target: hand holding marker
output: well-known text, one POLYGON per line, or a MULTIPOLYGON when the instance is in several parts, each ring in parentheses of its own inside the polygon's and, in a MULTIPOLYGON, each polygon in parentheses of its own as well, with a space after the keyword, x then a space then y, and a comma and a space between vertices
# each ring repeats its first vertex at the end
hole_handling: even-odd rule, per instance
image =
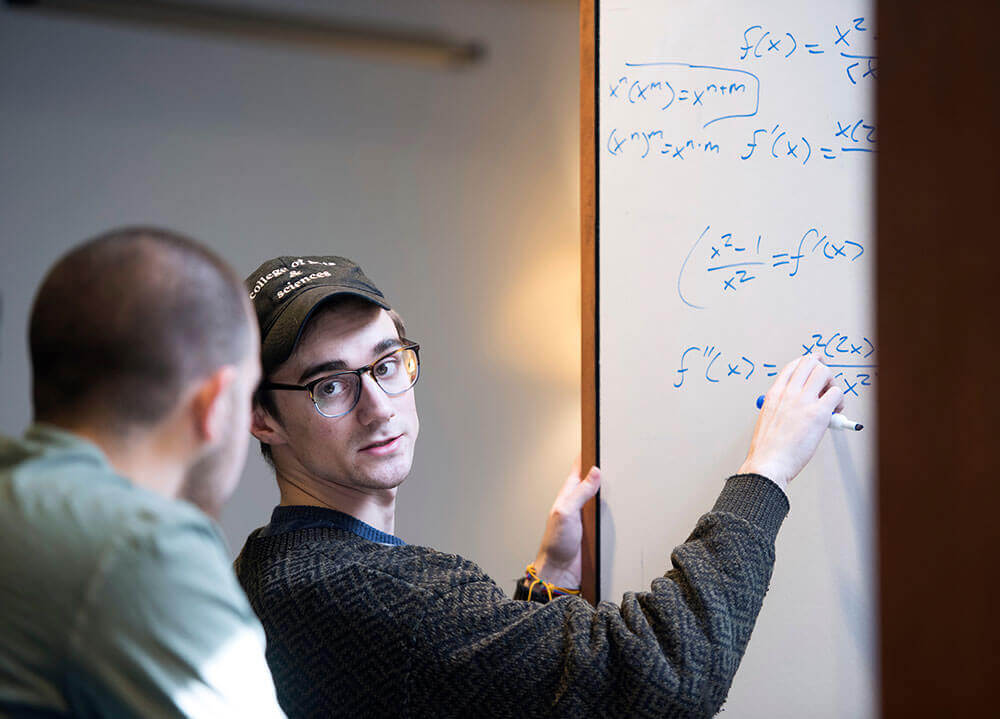
POLYGON ((768 478, 785 491, 787 486, 809 462, 830 425, 829 415, 843 410, 843 392, 835 382, 835 376, 818 355, 803 355, 789 362, 777 375, 763 402, 756 422, 747 457, 739 470, 738 474, 756 474, 768 478))
MULTIPOLYGON (((833 413, 830 418, 829 429, 840 429, 856 431, 862 431, 863 425, 850 420, 842 414, 837 413, 833 413)), ((765 400, 765 396, 761 395, 757 398, 756 405, 758 410, 762 408, 765 400)))

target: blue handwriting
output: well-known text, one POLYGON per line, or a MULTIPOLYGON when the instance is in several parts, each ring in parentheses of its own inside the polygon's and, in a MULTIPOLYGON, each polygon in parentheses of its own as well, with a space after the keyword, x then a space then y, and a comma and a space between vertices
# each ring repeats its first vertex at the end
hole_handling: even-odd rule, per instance
POLYGON ((853 240, 832 238, 817 228, 809 228, 789 246, 769 249, 770 239, 761 234, 739 237, 730 232, 710 234, 711 226, 707 226, 695 242, 682 265, 678 278, 678 293, 684 304, 696 309, 706 309, 703 305, 694 304, 682 291, 683 279, 696 249, 701 248, 698 259, 699 267, 692 267, 692 272, 700 269, 706 273, 717 273, 719 290, 723 295, 740 292, 765 276, 781 274, 791 278, 798 277, 803 261, 815 258, 825 263, 833 262, 854 263, 865 254, 864 244, 853 240))
POLYGON ((783 30, 772 30, 760 25, 749 26, 742 32, 742 41, 739 47, 739 60, 743 62, 754 62, 770 58, 789 59, 798 52, 801 55, 825 55, 828 51, 842 62, 845 75, 852 85, 857 85, 859 81, 867 79, 877 80, 877 56, 858 51, 867 42, 874 43, 877 38, 872 34, 866 17, 856 17, 834 24, 827 39, 828 45, 818 42, 800 42, 794 33, 783 30))
POLYGON ((688 108, 710 116, 702 127, 727 119, 755 116, 759 107, 760 81, 754 73, 740 69, 676 62, 654 62, 650 63, 625 63, 625 72, 608 85, 607 99, 633 106, 643 106, 658 111, 675 111, 688 108))
POLYGON ((798 136, 793 132, 782 127, 781 123, 776 123, 772 128, 758 128, 753 130, 743 152, 738 159, 745 161, 749 160, 755 156, 781 160, 786 160, 805 165, 814 157, 829 160, 837 159, 851 153, 873 153, 877 152, 875 123, 859 119, 849 118, 845 121, 835 120, 835 128, 831 128, 831 136, 824 139, 823 143, 811 142, 804 136, 798 136))
POLYGON ((663 129, 640 130, 623 132, 614 127, 608 137, 606 148, 610 155, 617 156, 632 152, 642 159, 650 155, 682 160, 686 159, 697 152, 720 154, 720 146, 708 140, 696 139, 681 139, 671 138, 675 142, 667 142, 663 129))
MULTIPOLYGON (((678 390, 693 381, 703 381, 710 384, 741 381, 748 382, 755 376, 759 382, 777 376, 780 367, 774 362, 766 362, 760 357, 751 357, 746 353, 740 352, 724 353, 719 346, 706 344, 686 347, 681 353, 673 387, 678 390)), ((805 353, 823 354, 826 365, 835 372, 835 379, 839 381, 845 397, 861 397, 865 390, 873 386, 872 380, 878 376, 878 364, 874 361, 875 345, 866 337, 858 338, 838 331, 833 333, 813 333, 802 345, 805 353)))

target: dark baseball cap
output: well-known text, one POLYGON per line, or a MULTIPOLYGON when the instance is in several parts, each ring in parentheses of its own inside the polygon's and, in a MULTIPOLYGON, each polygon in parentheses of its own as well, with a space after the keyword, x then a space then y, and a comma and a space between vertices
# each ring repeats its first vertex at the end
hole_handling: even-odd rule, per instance
POLYGON ((359 296, 385 309, 391 309, 383 294, 363 273, 360 267, 349 259, 337 256, 283 256, 265 262, 246 278, 245 282, 259 322, 261 338, 261 361, 265 375, 287 359, 295 348, 305 325, 317 308, 332 297, 346 294, 359 296))

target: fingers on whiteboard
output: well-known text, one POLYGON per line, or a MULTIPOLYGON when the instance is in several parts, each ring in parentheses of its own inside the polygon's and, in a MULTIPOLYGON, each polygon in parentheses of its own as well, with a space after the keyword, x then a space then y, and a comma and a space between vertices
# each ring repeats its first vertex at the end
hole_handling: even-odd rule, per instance
POLYGON ((834 376, 832 370, 822 363, 819 358, 815 358, 815 360, 811 365, 804 387, 808 394, 813 397, 818 397, 834 382, 834 376))
POLYGON ((774 382, 765 395, 765 407, 772 404, 778 400, 785 390, 792 374, 797 367, 802 358, 800 357, 785 365, 779 373, 774 382))
POLYGON ((837 397, 837 401, 832 411, 838 413, 842 412, 844 408, 844 397, 843 390, 836 382, 836 378, 831 369, 826 369, 825 381, 819 393, 821 398, 828 398, 837 397))
POLYGON ((835 384, 828 386, 820 397, 820 400, 825 410, 831 414, 835 412, 840 413, 844 408, 843 390, 835 384))
POLYGON ((812 396, 818 396, 820 388, 822 387, 822 379, 828 370, 822 362, 822 358, 818 355, 810 353, 801 357, 799 365, 792 379, 798 389, 804 389, 812 392, 812 396))
MULTIPOLYGON (((815 398, 826 397, 831 388, 836 388, 839 395, 835 411, 840 412, 844 407, 842 392, 835 384, 836 379, 831 369, 827 367, 822 355, 811 353, 796 358, 784 366, 765 396, 765 406, 775 404, 786 391, 800 392, 805 391, 807 395, 815 398)), ((830 399, 835 395, 829 395, 830 399)))

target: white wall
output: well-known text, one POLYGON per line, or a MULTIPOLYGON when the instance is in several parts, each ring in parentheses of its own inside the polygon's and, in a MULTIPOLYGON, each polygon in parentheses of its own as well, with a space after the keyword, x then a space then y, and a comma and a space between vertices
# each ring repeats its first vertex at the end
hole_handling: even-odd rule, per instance
MULTIPOLYGON (((579 409, 577 11, 573 0, 528 3, 508 0, 378 3, 377 17, 365 2, 337 3, 338 16, 387 18, 484 40, 490 48, 486 63, 460 71, 446 71, 30 15, 0 7, 0 287, 4 303, 0 352, 0 432, 20 434, 30 415, 26 320, 32 297, 45 270, 72 244, 124 222, 161 224, 192 234, 219 250, 243 274, 277 253, 337 253, 357 259, 401 311, 423 348, 424 369, 417 390, 422 426, 413 473, 400 491, 397 531, 403 538, 473 558, 508 589, 534 554, 549 504, 578 446, 579 409)), ((250 529, 265 523, 277 495, 267 469, 253 450, 240 487, 222 518, 235 552, 250 529)), ((280 4, 323 13, 332 4, 316 1, 280 4)))

